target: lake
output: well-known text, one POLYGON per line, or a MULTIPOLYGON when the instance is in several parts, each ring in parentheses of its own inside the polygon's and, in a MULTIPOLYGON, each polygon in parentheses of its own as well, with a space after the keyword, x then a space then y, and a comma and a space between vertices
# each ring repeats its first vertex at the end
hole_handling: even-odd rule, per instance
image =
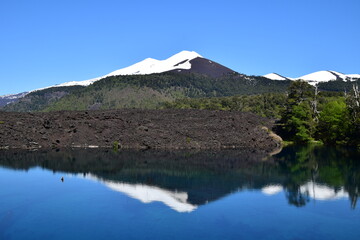
POLYGON ((280 153, 271 157, 252 151, 231 150, 218 152, 185 152, 127 151, 115 152, 108 150, 61 150, 28 152, 24 151, 0 151, 0 239, 188 239, 360 239, 360 212, 357 204, 360 182, 360 153, 353 149, 307 146, 305 147, 287 147, 280 153))

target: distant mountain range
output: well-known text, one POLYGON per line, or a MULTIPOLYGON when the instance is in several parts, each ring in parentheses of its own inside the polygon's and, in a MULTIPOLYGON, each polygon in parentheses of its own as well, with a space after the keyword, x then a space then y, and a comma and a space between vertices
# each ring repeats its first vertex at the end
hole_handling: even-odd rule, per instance
MULTIPOLYGON (((49 105, 70 94, 74 91, 82 91, 95 93, 92 88, 85 90, 78 90, 91 86, 101 80, 118 78, 117 79, 133 89, 125 94, 122 88, 123 98, 130 91, 134 102, 137 97, 143 98, 144 94, 140 95, 134 93, 134 86, 148 87, 154 90, 154 79, 162 75, 166 76, 156 80, 157 91, 155 95, 162 99, 172 100, 176 91, 180 92, 183 97, 225 96, 247 94, 254 94, 266 92, 283 92, 292 80, 302 79, 313 85, 326 83, 331 81, 346 82, 356 81, 360 80, 360 74, 344 74, 333 71, 321 71, 313 73, 297 78, 291 78, 272 73, 262 76, 248 76, 237 72, 213 61, 205 58, 193 51, 182 51, 164 60, 159 60, 148 58, 128 67, 117 70, 103 76, 83 81, 73 81, 34 90, 27 92, 10 95, 0 96, 0 107, 16 102, 20 102, 23 110, 41 110, 45 105, 49 105), (278 83, 280 79, 285 83, 278 83), (28 107, 34 105, 36 101, 36 107, 28 107), (210 89, 213 93, 211 96, 210 89)), ((336 84, 330 84, 330 86, 323 85, 325 90, 343 90, 344 86, 336 84)), ((19 107, 10 107, 10 110, 18 111, 19 107)), ((149 89, 140 89, 150 95, 149 89)), ((134 105, 124 104, 123 107, 131 107, 134 105)), ((93 101, 95 105, 99 102, 93 100, 87 102, 93 101)), ((109 94, 104 90, 103 95, 109 94)))
POLYGON ((3 106, 4 106, 10 103, 15 102, 19 99, 27 95, 29 93, 27 92, 22 92, 24 93, 12 94, 0 96, 0 107, 3 106))
POLYGON ((359 79, 360 79, 360 74, 345 74, 334 71, 320 71, 312 73, 296 78, 285 77, 281 75, 276 73, 272 73, 264 75, 264 77, 274 80, 304 80, 308 82, 310 84, 314 86, 319 83, 333 81, 337 81, 335 80, 342 81, 355 81, 359 79))

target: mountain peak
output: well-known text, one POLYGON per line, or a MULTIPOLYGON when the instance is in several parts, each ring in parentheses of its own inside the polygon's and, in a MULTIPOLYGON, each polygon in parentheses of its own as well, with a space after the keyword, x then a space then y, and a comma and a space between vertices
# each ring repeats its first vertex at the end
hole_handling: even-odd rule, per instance
POLYGON ((322 70, 324 71, 319 71, 302 76, 296 79, 300 79, 308 81, 316 80, 319 81, 323 81, 336 80, 337 77, 336 76, 333 72, 326 70, 322 70))
POLYGON ((132 65, 112 72, 106 75, 100 77, 87 80, 83 81, 76 81, 63 83, 55 86, 50 87, 57 87, 78 85, 87 86, 94 82, 109 76, 128 75, 142 75, 156 73, 160 73, 170 71, 177 69, 190 69, 191 67, 190 61, 196 58, 201 58, 203 57, 194 51, 188 51, 184 50, 164 60, 159 60, 151 58, 147 58, 139 62, 132 65))
POLYGON ((191 60, 198 57, 203 58, 202 56, 194 51, 190 51, 184 50, 180 52, 176 54, 175 54, 167 59, 165 60, 182 60, 186 59, 191 60))
POLYGON ((106 75, 100 78, 111 76, 124 75, 142 75, 146 74, 159 73, 169 71, 176 69, 190 69, 191 67, 190 60, 194 59, 202 56, 197 53, 193 51, 182 51, 164 60, 157 60, 152 58, 148 58, 142 61, 125 68, 117 70, 106 75))
POLYGON ((301 79, 307 81, 309 84, 314 85, 315 85, 320 82, 325 82, 332 81, 340 79, 340 80, 344 80, 346 79, 346 75, 334 71, 324 70, 323 71, 319 71, 302 76, 295 79, 301 79))

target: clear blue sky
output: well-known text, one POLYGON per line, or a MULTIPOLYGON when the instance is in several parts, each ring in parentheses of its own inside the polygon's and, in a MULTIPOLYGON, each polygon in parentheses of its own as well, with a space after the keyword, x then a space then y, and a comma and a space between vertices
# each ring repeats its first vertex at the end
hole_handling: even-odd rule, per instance
POLYGON ((191 50, 242 73, 253 75, 261 75, 274 72, 291 77, 296 77, 320 70, 333 70, 345 73, 360 73, 360 0, 319 0, 283 1, 277 0, 197 1, 193 0, 169 1, 159 1, 75 0, 52 1, 48 0, 0 0, 0 95, 25 91, 69 81, 80 81, 100 76, 150 57, 158 59, 164 59, 182 50, 191 50))

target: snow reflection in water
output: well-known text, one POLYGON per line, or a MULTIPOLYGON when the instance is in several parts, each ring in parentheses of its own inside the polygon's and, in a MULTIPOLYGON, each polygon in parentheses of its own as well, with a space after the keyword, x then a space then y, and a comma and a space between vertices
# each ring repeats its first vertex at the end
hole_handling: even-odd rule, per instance
MULTIPOLYGON (((301 193, 310 197, 313 199, 318 200, 334 200, 344 198, 348 198, 349 195, 342 186, 340 189, 335 190, 335 189, 327 186, 310 181, 304 185, 300 186, 300 191, 301 193)), ((280 192, 285 191, 284 187, 280 185, 269 185, 261 189, 262 193, 268 195, 274 195, 280 193, 280 192)))
POLYGON ((93 180, 99 182, 103 184, 109 188, 114 191, 120 192, 130 197, 138 200, 144 203, 161 202, 177 212, 191 212, 195 210, 197 206, 187 202, 188 198, 188 194, 185 192, 170 191, 159 187, 146 185, 147 184, 134 184, 126 183, 104 180, 95 176, 91 174, 87 174, 86 176, 78 175, 83 178, 93 180))

